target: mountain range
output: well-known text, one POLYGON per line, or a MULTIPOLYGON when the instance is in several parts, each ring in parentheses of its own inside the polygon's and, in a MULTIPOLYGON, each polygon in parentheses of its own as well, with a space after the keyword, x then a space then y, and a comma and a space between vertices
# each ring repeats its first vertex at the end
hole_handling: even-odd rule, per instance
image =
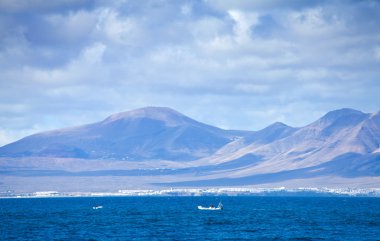
POLYGON ((50 187, 40 183, 36 185, 36 180, 56 180, 56 185, 51 183, 51 188, 63 186, 70 188, 66 183, 77 182, 78 189, 90 186, 94 188, 101 186, 103 190, 113 189, 118 178, 117 187, 131 187, 184 186, 188 187, 213 186, 286 185, 307 185, 311 186, 332 185, 349 185, 378 187, 380 182, 380 112, 370 114, 347 108, 329 112, 311 124, 297 128, 278 122, 258 131, 225 130, 196 121, 172 109, 163 107, 149 107, 111 115, 102 121, 86 125, 34 134, 0 148, 0 177, 4 177, 0 183, 0 190, 20 187, 26 182, 31 183, 28 188, 50 187), (85 184, 84 179, 93 184, 85 184), (104 183, 98 184, 101 179, 104 183))
POLYGON ((136 161, 159 159, 182 161, 192 160, 210 155, 236 137, 245 136, 244 132, 224 130, 195 121, 169 108, 148 107, 127 112, 112 115, 100 122, 82 126, 35 134, 0 148, 0 156, 13 157, 25 157, 29 156, 48 157, 64 157, 92 159, 118 159, 136 161))

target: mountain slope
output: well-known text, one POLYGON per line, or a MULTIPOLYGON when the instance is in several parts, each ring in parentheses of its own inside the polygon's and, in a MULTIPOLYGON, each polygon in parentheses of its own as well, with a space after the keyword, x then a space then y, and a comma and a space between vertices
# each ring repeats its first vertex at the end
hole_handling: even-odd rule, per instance
MULTIPOLYGON (((335 160, 337 158, 349 153, 355 153, 362 160, 362 156, 371 158, 371 155, 379 152, 380 138, 380 116, 379 112, 375 114, 367 114, 351 109, 342 109, 330 112, 318 120, 304 127, 300 128, 286 129, 285 135, 280 131, 274 136, 277 138, 264 138, 267 142, 259 141, 259 138, 253 138, 257 133, 248 136, 249 141, 239 141, 246 144, 240 146, 229 152, 224 152, 224 155, 220 157, 215 157, 214 162, 218 164, 222 158, 223 162, 233 161, 249 155, 260 156, 261 162, 253 161, 254 165, 228 175, 235 177, 239 177, 262 173, 274 173, 289 170, 293 170, 315 166, 335 160)), ((265 132, 266 136, 273 131, 265 132)), ((367 172, 372 172, 369 168, 367 172)), ((364 169, 360 171, 364 174, 364 169)), ((350 165, 348 161, 346 165, 350 165)), ((380 166, 380 162, 376 164, 380 166)))
POLYGON ((359 181, 370 187, 378 187, 380 183, 380 112, 369 114, 351 109, 344 109, 331 111, 316 121, 303 127, 296 128, 280 123, 275 123, 261 130, 253 132, 241 131, 228 131, 200 123, 173 110, 166 108, 150 107, 113 115, 100 122, 77 127, 46 132, 30 136, 0 148, 0 159, 1 175, 7 175, 12 180, 27 178, 29 182, 34 182, 36 177, 47 177, 60 183, 66 182, 58 177, 70 177, 70 180, 83 180, 109 177, 109 183, 115 185, 113 177, 123 177, 131 187, 159 185, 168 186, 222 186, 275 184, 280 185, 287 183, 302 186, 307 183, 312 186, 330 185, 334 178, 334 185, 342 185, 349 180, 350 185, 356 186, 359 181))
POLYGON ((0 148, 0 156, 17 157, 33 156, 50 157, 69 157, 95 159, 123 159, 134 160, 163 159, 180 161, 191 160, 211 155, 215 151, 229 142, 234 138, 245 133, 236 131, 228 131, 200 123, 168 108, 156 107, 149 107, 126 112, 115 114, 100 122, 83 126, 41 133, 30 136, 0 148))

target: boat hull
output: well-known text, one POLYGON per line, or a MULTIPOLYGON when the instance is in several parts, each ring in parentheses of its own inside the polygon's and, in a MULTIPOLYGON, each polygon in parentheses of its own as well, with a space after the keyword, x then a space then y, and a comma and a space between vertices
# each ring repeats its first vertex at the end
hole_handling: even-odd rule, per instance
POLYGON ((198 209, 201 210, 222 210, 222 208, 220 207, 208 207, 198 206, 198 209))

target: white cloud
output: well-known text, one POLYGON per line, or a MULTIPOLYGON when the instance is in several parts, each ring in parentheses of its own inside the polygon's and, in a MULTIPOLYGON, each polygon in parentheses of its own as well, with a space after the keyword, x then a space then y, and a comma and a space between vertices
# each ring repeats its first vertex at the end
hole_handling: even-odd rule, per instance
POLYGON ((37 68, 39 67, 25 66, 16 70, 9 70, 2 73, 3 78, 9 82, 2 85, 9 86, 12 84, 17 85, 25 85, 30 88, 35 88, 34 86, 52 87, 86 83, 89 77, 92 79, 96 79, 100 76, 91 76, 100 70, 100 69, 104 52, 106 50, 106 46, 101 43, 94 43, 94 44, 82 50, 78 57, 66 65, 58 68, 49 69, 37 68))
POLYGON ((251 10, 258 11, 258 10, 266 12, 274 9, 301 8, 305 6, 315 5, 319 1, 313 1, 291 0, 286 1, 280 0, 269 0, 263 1, 241 0, 236 1, 214 0, 204 0, 205 4, 206 4, 214 8, 219 10, 224 11, 231 9, 238 9, 251 10))
POLYGON ((181 8, 181 13, 185 15, 191 15, 192 13, 192 6, 189 4, 184 4, 186 5, 182 5, 181 8))
POLYGON ((294 12, 290 14, 287 20, 290 28, 296 33, 301 35, 312 36, 319 36, 327 32, 326 30, 331 26, 323 19, 322 9, 318 8, 319 9, 308 9, 304 11, 300 12, 294 12))
POLYGON ((132 18, 126 17, 121 17, 118 12, 111 9, 106 8, 101 10, 98 14, 99 14, 98 23, 97 21, 96 29, 97 33, 104 34, 107 40, 117 44, 130 45, 134 45, 139 38, 141 33, 139 29, 138 23, 132 18))
POLYGON ((243 83, 240 83, 235 86, 235 88, 236 90, 240 92, 240 91, 243 92, 254 94, 263 94, 269 91, 270 89, 271 88, 267 85, 261 84, 243 83))
POLYGON ((251 28, 255 26, 258 22, 258 15, 254 13, 248 13, 248 14, 238 10, 229 10, 228 13, 230 16, 235 22, 234 30, 236 42, 242 44, 249 42, 251 39, 251 28))
POLYGON ((374 50, 374 57, 378 60, 380 60, 380 47, 375 47, 374 50))
POLYGON ((95 25, 98 17, 96 13, 88 11, 80 10, 80 11, 61 14, 53 13, 55 14, 49 14, 44 17, 45 21, 50 25, 53 30, 60 30, 55 32, 61 40, 64 39, 69 42, 74 42, 86 38, 92 34, 95 25))
POLYGON ((74 63, 79 62, 83 62, 89 64, 101 63, 103 58, 104 53, 106 49, 106 47, 104 44, 100 43, 95 43, 91 46, 90 46, 82 51, 80 58, 78 61, 74 61, 74 63))
POLYGON ((317 115, 334 108, 351 107, 369 112, 378 110, 379 72, 376 63, 380 59, 378 25, 370 23, 380 20, 376 13, 380 11, 379 4, 363 2, 322 2, 305 3, 301 1, 227 1, 211 0, 198 2, 179 1, 174 3, 164 1, 124 2, 98 1, 92 4, 84 2, 77 4, 70 2, 60 5, 45 7, 38 0, 34 9, 37 13, 22 14, 26 6, 7 6, 4 15, 0 10, 0 102, 4 105, 0 109, 4 140, 13 135, 18 137, 17 130, 38 130, 82 124, 100 119, 111 113, 149 105, 169 106, 207 123, 235 129, 258 129, 278 120, 293 125, 302 125, 318 117, 317 115), (18 125, 13 126, 9 124, 16 117, 18 125))
POLYGON ((189 23, 189 31, 192 35, 195 41, 201 43, 206 42, 218 37, 218 36, 222 36, 229 33, 230 29, 230 24, 225 21, 222 19, 216 17, 210 16, 202 16, 202 18, 194 20, 194 21, 189 23))

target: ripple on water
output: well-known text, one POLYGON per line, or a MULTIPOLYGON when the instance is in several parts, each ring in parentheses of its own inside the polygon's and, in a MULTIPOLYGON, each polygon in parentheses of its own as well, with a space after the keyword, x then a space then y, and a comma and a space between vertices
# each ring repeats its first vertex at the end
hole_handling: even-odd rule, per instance
POLYGON ((197 209, 196 205, 206 205, 219 202, 221 197, 100 197, 95 198, 9 199, 0 199, 0 212, 1 220, 0 231, 2 240, 22 239, 27 240, 39 239, 44 240, 56 239, 61 240, 83 239, 90 240, 245 240, 259 239, 267 240, 377 240, 380 235, 380 198, 296 197, 223 197, 224 211, 202 211, 197 209), (103 205, 103 209, 93 210, 94 205, 103 205))

